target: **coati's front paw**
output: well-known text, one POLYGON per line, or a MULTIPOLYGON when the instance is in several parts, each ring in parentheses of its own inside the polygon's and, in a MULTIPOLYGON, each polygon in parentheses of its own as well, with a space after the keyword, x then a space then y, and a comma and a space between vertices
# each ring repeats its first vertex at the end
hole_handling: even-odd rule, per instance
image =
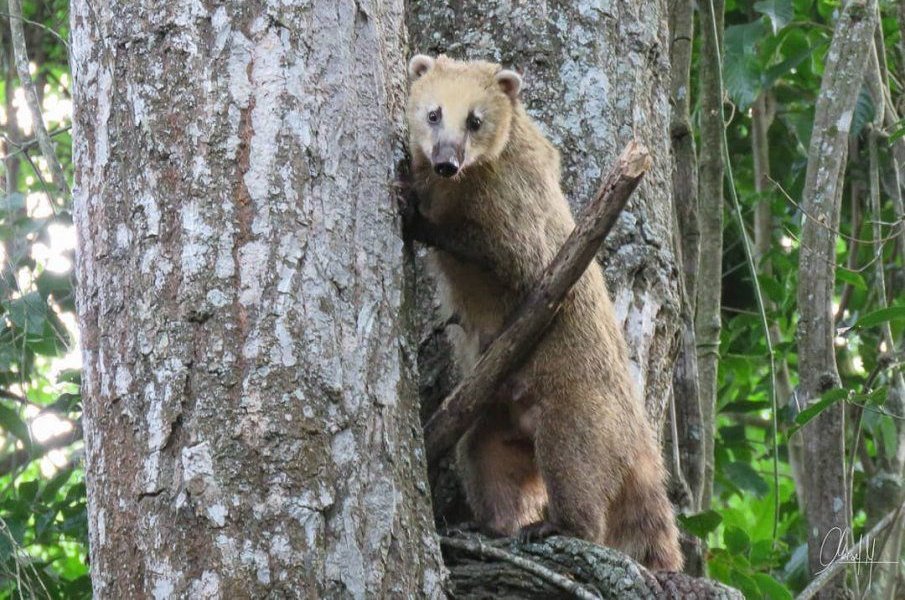
POLYGON ((403 236, 406 240, 414 239, 414 234, 420 214, 418 208, 418 197, 407 180, 399 179, 393 183, 397 205, 397 210, 400 216, 401 220, 403 236))
POLYGON ((536 543, 554 535, 562 535, 565 533, 560 527, 545 520, 525 526, 521 528, 517 535, 519 542, 524 543, 536 543))

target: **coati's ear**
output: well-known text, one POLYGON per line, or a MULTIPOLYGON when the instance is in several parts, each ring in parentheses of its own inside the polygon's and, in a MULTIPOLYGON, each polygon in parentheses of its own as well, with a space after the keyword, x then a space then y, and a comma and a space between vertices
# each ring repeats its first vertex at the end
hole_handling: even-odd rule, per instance
POLYGON ((508 95, 513 101, 517 99, 520 90, 522 86, 522 79, 519 74, 511 70, 501 70, 496 74, 495 78, 502 91, 508 95))
POLYGON ((418 79, 434 67, 434 59, 426 55, 420 54, 416 55, 410 60, 408 68, 409 76, 412 80, 418 79))

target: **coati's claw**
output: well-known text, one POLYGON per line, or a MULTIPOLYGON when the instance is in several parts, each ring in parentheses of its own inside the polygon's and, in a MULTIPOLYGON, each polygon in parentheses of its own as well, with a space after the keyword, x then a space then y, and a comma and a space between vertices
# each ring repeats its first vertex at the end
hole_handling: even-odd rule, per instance
POLYGON ((559 527, 545 520, 522 527, 517 534, 518 541, 521 543, 538 543, 545 539, 554 535, 560 535, 563 533, 559 527))
POLYGON ((393 185, 396 191, 397 209, 401 219, 403 236, 404 239, 409 240, 414 239, 414 232, 419 216, 417 196, 409 182, 404 180, 396 180, 393 185))

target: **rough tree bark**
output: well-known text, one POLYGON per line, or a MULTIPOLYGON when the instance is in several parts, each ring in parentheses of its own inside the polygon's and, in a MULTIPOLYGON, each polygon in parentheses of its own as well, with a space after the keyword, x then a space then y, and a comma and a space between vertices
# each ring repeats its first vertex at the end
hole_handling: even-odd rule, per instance
POLYGON ((692 577, 683 573, 651 572, 616 550, 598 546, 575 538, 553 537, 540 544, 514 544, 506 540, 478 540, 461 535, 442 539, 446 556, 452 568, 450 577, 455 587, 457 598, 481 600, 571 599, 594 600, 743 600, 741 592, 713 580, 692 577))
MULTIPOLYGON (((806 214, 802 229, 799 270, 798 304, 800 315, 798 327, 799 395, 802 408, 815 403, 823 393, 840 385, 834 349, 835 326, 832 306, 835 288, 835 249, 850 124, 869 55, 875 24, 876 0, 849 0, 837 24, 828 54, 820 92, 817 100, 804 190, 802 196, 802 209, 806 214)), ((808 520, 809 566, 812 573, 818 572, 833 559, 836 547, 834 542, 822 544, 835 530, 848 531, 849 517, 846 496, 844 405, 836 403, 809 422, 801 431, 804 448, 806 513, 808 520)), ((844 573, 829 582, 820 593, 820 598, 840 598, 845 592, 844 573)))
POLYGON ((722 0, 705 0, 699 4, 701 40, 700 73, 701 115, 700 120, 701 150, 699 160, 699 213, 701 244, 699 269, 696 288, 697 296, 695 327, 698 346, 698 362, 702 416, 704 427, 704 476, 701 505, 704 510, 710 507, 714 473, 714 435, 721 322, 721 310, 724 188, 723 184, 724 170, 722 150, 722 124, 721 111, 723 96, 719 69, 722 44, 724 4, 722 0))
POLYGON ((222 3, 75 0, 71 12, 75 109, 76 219, 79 230, 78 301, 84 364, 83 384, 92 579, 98 598, 329 597, 439 597, 444 577, 432 524, 411 368, 415 352, 408 340, 402 250, 389 183, 401 150, 405 34, 401 0, 222 3))
MULTIPOLYGON (((593 196, 604 172, 627 142, 634 138, 649 148, 655 162, 605 244, 603 264, 619 319, 623 324, 639 388, 652 421, 660 423, 668 400, 679 328, 679 301, 676 264, 672 249, 672 212, 670 199, 672 166, 669 148, 669 53, 666 0, 639 3, 628 0, 618 0, 603 6, 587 0, 570 3, 553 0, 519 3, 502 0, 463 0, 450 5, 421 1, 409 2, 408 21, 412 51, 433 54, 444 52, 456 57, 490 59, 522 72, 527 86, 523 96, 528 111, 563 154, 563 187, 575 210, 593 196)), ((421 382, 426 390, 436 389, 434 382, 421 382)))

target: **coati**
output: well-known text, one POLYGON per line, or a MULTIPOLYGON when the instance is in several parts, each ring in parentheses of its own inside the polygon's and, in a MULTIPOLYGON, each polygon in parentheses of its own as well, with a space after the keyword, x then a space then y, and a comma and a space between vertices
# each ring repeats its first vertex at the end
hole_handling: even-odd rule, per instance
MULTIPOLYGON (((498 535, 562 533, 620 549, 652 569, 679 570, 682 564, 673 512, 665 492, 663 463, 656 438, 631 381, 627 352, 599 266, 594 262, 578 281, 551 327, 521 369, 509 381, 458 444, 455 457, 469 504, 480 526, 498 535)), ((576 225, 560 187, 559 155, 526 113, 519 99, 521 76, 494 63, 417 55, 409 63, 411 86, 406 112, 410 136, 411 183, 419 204, 409 212, 406 227, 409 237, 430 247, 444 305, 458 317, 461 333, 453 340, 459 365, 467 371, 499 331, 576 225)))

